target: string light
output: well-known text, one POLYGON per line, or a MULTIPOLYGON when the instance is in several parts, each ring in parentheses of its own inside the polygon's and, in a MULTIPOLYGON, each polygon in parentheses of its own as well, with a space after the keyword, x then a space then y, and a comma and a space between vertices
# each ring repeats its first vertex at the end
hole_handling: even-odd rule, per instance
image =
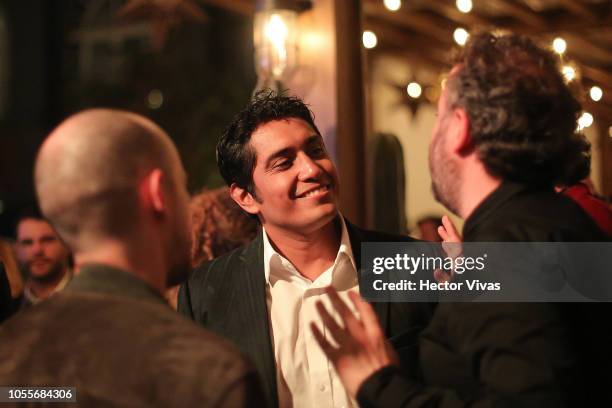
POLYGON ((590 93, 589 91, 590 97, 591 99, 596 102, 601 100, 603 95, 603 92, 601 88, 597 86, 594 86, 590 88, 590 93))
POLYGON ((563 38, 558 37, 553 40, 553 41, 552 45, 555 52, 561 55, 562 54, 566 51, 567 47, 567 43, 566 42, 563 38))
POLYGON ((422 87, 416 82, 410 82, 407 87, 407 92, 410 97, 415 99, 419 97, 422 93, 422 87))
POLYGON ((566 65, 562 67, 562 74, 565 79, 567 82, 571 82, 575 77, 576 76, 576 72, 574 68, 568 65, 566 65))
POLYGON ((394 12, 395 11, 399 10, 399 9, 401 6, 401 0, 384 0, 384 4, 387 9, 394 12))
POLYGON ((376 47, 377 43, 377 36, 371 31, 364 31, 362 37, 363 44, 365 48, 370 49, 376 47))
POLYGON ((453 34, 454 41, 461 46, 463 46, 466 44, 468 37, 469 39, 469 34, 465 29, 461 28, 456 28, 453 34))
POLYGON ((457 9, 463 13, 468 13, 472 10, 473 6, 473 4, 471 0, 456 0, 456 5, 457 9))
POLYGON ((583 112, 581 116, 579 117, 578 122, 578 130, 582 130, 589 127, 593 124, 593 117, 590 113, 586 112, 583 112))

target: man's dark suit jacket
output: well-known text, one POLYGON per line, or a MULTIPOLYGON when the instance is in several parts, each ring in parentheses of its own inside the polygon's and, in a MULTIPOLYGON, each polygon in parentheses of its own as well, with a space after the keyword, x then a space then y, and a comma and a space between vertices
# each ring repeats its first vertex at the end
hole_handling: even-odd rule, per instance
POLYGON ((165 302, 163 298, 142 281, 129 273, 102 265, 90 265, 83 268, 63 291, 38 304, 19 313, 0 326, 0 386, 57 386, 76 387, 77 404, 84 407, 105 406, 140 407, 210 407, 261 406, 264 397, 255 371, 234 346, 210 332, 206 332, 172 310, 165 302))
MULTIPOLYGON (((263 239, 261 231, 257 238, 250 243, 212 261, 205 263, 195 270, 187 283, 180 288, 177 310, 205 327, 222 336, 233 341, 254 363, 263 380, 267 395, 273 407, 278 405, 275 362, 272 342, 270 337, 269 314, 267 309, 263 254, 263 239)), ((386 333, 400 354, 401 361, 414 361, 415 355, 414 333, 422 329, 431 316, 431 305, 412 303, 374 303, 373 306, 386 333)), ((348 232, 356 265, 359 271, 360 266, 361 242, 398 242, 415 240, 409 237, 362 230, 346 222, 348 232)))
MULTIPOLYGON (((609 315, 596 325, 587 323, 595 311, 609 310, 606 304, 586 304, 593 307, 586 313, 579 312, 585 304, 505 303, 439 303, 429 325, 421 335, 419 357, 422 379, 418 379, 395 367, 387 367, 372 375, 359 389, 358 400, 362 407, 521 407, 593 406, 595 402, 587 403, 597 389, 596 376, 585 367, 584 363, 593 363, 607 351, 611 345, 599 337, 601 330, 592 330, 610 320, 609 315), (585 379, 590 383, 588 392, 580 382, 585 379)), ((466 221, 463 229, 465 242, 527 241, 546 242, 604 241, 604 237, 592 220, 569 198, 553 192, 505 182, 478 206, 466 221)))

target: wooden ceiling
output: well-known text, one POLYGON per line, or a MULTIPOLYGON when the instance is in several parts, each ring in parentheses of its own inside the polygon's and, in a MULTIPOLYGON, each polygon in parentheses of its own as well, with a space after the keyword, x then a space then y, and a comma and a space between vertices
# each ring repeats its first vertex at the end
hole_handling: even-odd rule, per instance
POLYGON ((470 32, 477 30, 506 30, 529 35, 543 46, 550 47, 554 38, 560 37, 566 40, 567 49, 562 58, 564 63, 569 63, 577 68, 578 76, 577 81, 582 83, 581 98, 584 108, 608 125, 612 123, 612 1, 608 0, 472 0, 473 8, 469 13, 461 13, 453 0, 403 0, 400 9, 394 12, 387 9, 381 0, 363 0, 364 28, 372 31, 378 36, 378 46, 370 52, 396 54, 404 57, 413 64, 440 71, 449 70, 451 49, 458 46, 453 39, 453 31, 460 26, 470 32), (603 98, 598 102, 592 101, 587 95, 592 85, 598 85, 603 91, 603 98))
MULTIPOLYGON (((567 49, 563 56, 563 61, 576 67, 578 72, 577 82, 582 85, 581 100, 585 109, 609 126, 612 122, 612 0, 472 0, 473 8, 469 13, 459 12, 454 0, 401 0, 401 7, 395 13, 386 8, 383 0, 362 0, 363 28, 374 32, 378 39, 378 46, 367 53, 386 53, 400 56, 413 64, 430 70, 442 72, 450 68, 451 50, 458 45, 453 41, 453 31, 460 26, 468 31, 501 29, 526 34, 539 41, 542 46, 550 46, 554 38, 561 37, 567 42, 567 49), (587 95, 592 85, 598 85, 603 91, 603 98, 598 102, 592 101, 587 95)), ((203 3, 224 8, 241 14, 253 15, 256 0, 199 0, 203 3)))

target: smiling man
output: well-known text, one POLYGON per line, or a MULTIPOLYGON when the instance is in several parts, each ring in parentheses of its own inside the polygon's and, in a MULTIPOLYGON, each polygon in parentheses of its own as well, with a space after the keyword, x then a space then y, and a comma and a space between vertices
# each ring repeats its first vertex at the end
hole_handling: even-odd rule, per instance
MULTIPOLYGON (((307 324, 317 316, 315 305, 317 301, 330 301, 323 288, 331 285, 345 298, 349 290, 358 290, 361 241, 406 241, 412 238, 361 230, 343 218, 338 211, 339 182, 336 170, 308 108, 297 98, 264 93, 257 94, 245 109, 237 115, 219 140, 217 147, 217 160, 220 171, 230 188, 231 196, 245 211, 258 219, 262 225, 261 233, 249 244, 199 267, 181 289, 179 296, 179 311, 208 328, 232 340, 253 360, 261 375, 271 404, 284 407, 337 407, 354 405, 329 362, 312 337, 307 324)), ((429 305, 377 303, 374 308, 387 337, 395 336, 425 324, 430 315, 429 305)), ((402 357, 411 359, 408 351, 402 357)))
POLYGON ((36 304, 64 288, 72 276, 69 266, 70 251, 61 240, 53 227, 41 214, 35 211, 29 211, 21 216, 17 224, 16 233, 17 244, 16 242, 17 256, 21 268, 27 278, 21 303, 21 308, 36 304))

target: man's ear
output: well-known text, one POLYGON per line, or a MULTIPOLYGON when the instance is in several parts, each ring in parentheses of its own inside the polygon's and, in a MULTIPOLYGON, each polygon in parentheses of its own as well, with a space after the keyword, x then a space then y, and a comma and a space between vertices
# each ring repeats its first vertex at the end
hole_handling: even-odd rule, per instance
POLYGON ((464 153, 473 147, 470 131, 470 119, 465 109, 458 107, 453 110, 453 125, 455 136, 453 139, 453 150, 458 153, 464 153))
POLYGON ((165 175, 161 169, 155 169, 146 175, 140 186, 140 195, 145 205, 157 213, 161 213, 165 211, 165 196, 163 186, 164 181, 165 183, 165 175))
POLYGON ((243 188, 239 187, 236 183, 232 183, 229 189, 230 195, 235 202, 244 210, 250 214, 256 215, 260 212, 258 204, 253 195, 243 188))

